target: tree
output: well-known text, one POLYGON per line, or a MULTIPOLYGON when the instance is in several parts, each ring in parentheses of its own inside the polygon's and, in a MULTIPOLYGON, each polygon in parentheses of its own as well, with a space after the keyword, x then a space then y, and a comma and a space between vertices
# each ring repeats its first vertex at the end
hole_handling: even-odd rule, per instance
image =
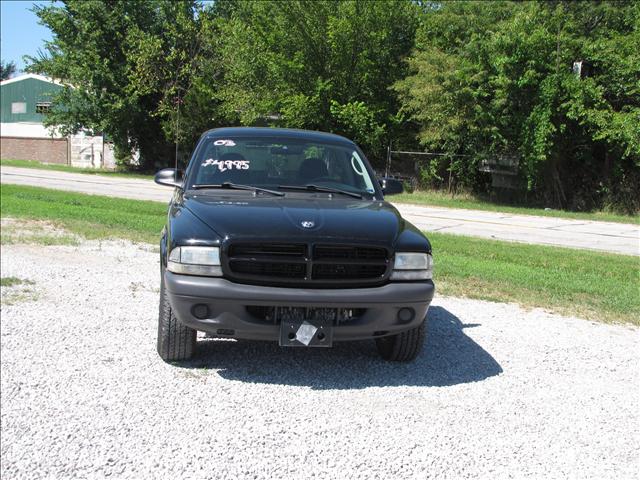
POLYGON ((16 67, 15 63, 10 61, 10 62, 5 63, 4 61, 0 62, 0 80, 5 80, 11 78, 16 72, 16 67))
POLYGON ((519 171, 527 191, 552 205, 581 209, 615 203, 633 210, 639 208, 640 107, 640 60, 638 50, 639 6, 631 2, 555 2, 516 3, 496 2, 446 2, 427 9, 416 42, 416 49, 408 61, 411 73, 393 86, 402 100, 402 111, 420 125, 419 140, 423 146, 454 154, 469 154, 454 165, 454 173, 462 184, 475 189, 485 189, 488 181, 476 166, 480 158, 515 152, 520 158, 519 171), (585 66, 581 74, 575 72, 578 62, 585 66))
POLYGON ((376 158, 382 158, 394 122, 397 106, 395 97, 387 88, 405 73, 403 58, 411 49, 418 18, 416 5, 408 1, 366 2, 358 1, 311 1, 296 0, 287 2, 269 1, 260 2, 252 1, 228 3, 228 20, 221 25, 221 60, 224 66, 224 79, 218 92, 227 116, 245 125, 266 124, 331 131, 348 135, 357 141, 376 158))
POLYGON ((104 132, 113 140, 117 155, 122 159, 129 158, 133 149, 139 149, 141 155, 139 167, 143 169, 167 165, 172 157, 177 106, 189 97, 201 55, 200 45, 204 18, 201 5, 194 0, 174 2, 169 0, 153 0, 142 2, 121 0, 99 1, 66 0, 60 5, 34 6, 34 10, 41 22, 52 30, 54 39, 46 44, 45 51, 37 58, 31 58, 30 71, 40 72, 61 80, 67 85, 55 99, 53 111, 45 119, 45 124, 58 126, 62 133, 73 133, 82 128, 104 132))
POLYGON ((63 81, 67 86, 60 92, 45 122, 69 134, 83 128, 104 132, 114 141, 118 155, 126 159, 134 148, 141 152, 141 169, 167 165, 173 157, 176 138, 186 152, 203 130, 225 124, 268 125, 324 130, 343 134, 359 142, 375 163, 381 167, 387 145, 411 149, 417 145, 446 154, 429 163, 423 174, 427 183, 439 185, 446 181, 481 192, 491 192, 491 178, 478 168, 482 160, 508 154, 519 159, 520 197, 551 205, 580 209, 616 205, 632 211, 640 209, 640 4, 630 1, 464 2, 329 0, 256 1, 252 0, 218 0, 205 6, 196 0, 115 0, 93 1, 67 0, 33 8, 43 24, 52 30, 53 38, 27 68, 63 81))

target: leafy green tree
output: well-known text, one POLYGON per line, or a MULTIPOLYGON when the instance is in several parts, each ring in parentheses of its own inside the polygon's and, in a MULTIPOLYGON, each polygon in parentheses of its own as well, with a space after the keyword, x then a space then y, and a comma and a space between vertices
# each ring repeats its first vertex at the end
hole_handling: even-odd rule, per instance
POLYGON ((269 124, 331 131, 346 134, 355 139, 376 158, 382 158, 391 130, 398 125, 394 121, 397 105, 395 97, 388 89, 393 82, 403 76, 406 69, 402 60, 411 49, 418 18, 416 5, 408 1, 367 2, 363 1, 314 1, 295 0, 287 2, 269 1, 241 1, 232 3, 228 11, 229 18, 221 27, 222 43, 221 52, 225 76, 218 94, 227 115, 242 124, 269 124))
POLYGON ((49 75, 66 83, 45 121, 69 134, 83 128, 105 132, 114 142, 119 156, 126 159, 135 148, 141 152, 141 169, 170 164, 176 138, 187 152, 203 130, 221 125, 270 125, 325 130, 347 135, 361 144, 380 167, 388 144, 404 150, 418 145, 442 153, 423 170, 426 181, 437 186, 446 182, 488 193, 491 178, 479 168, 481 161, 505 155, 519 159, 520 197, 579 210, 612 205, 635 211, 640 208, 640 4, 631 1, 441 2, 339 0, 293 1, 217 0, 204 6, 198 1, 67 0, 33 8, 43 24, 53 31, 53 39, 38 58, 32 58, 29 70, 49 75))
POLYGON ((477 168, 479 159, 504 154, 515 154, 520 158, 519 169, 525 188, 548 204, 583 209, 614 202, 631 210, 640 208, 638 161, 640 157, 639 97, 640 60, 638 50, 639 6, 632 2, 556 2, 446 2, 428 7, 416 40, 416 49, 408 61, 411 73, 393 86, 402 100, 402 111, 420 125, 419 140, 425 147, 454 154, 469 154, 451 166, 460 184, 477 189, 486 189, 488 179, 477 168))
POLYGON ((10 62, 5 63, 4 61, 0 62, 0 80, 4 80, 8 79, 16 73, 16 67, 15 63, 10 61, 10 62))
POLYGON ((140 168, 146 169, 168 164, 173 155, 174 128, 178 105, 190 98, 194 78, 202 52, 200 43, 204 21, 200 4, 195 1, 150 0, 142 2, 121 0, 99 1, 68 0, 45 6, 37 5, 33 8, 41 22, 52 30, 54 37, 45 47, 45 51, 36 58, 31 58, 29 69, 63 80, 67 85, 56 98, 54 110, 45 119, 46 125, 57 125, 63 133, 72 133, 84 128, 104 132, 112 139, 119 157, 128 158, 135 149, 139 149, 141 156, 140 168))

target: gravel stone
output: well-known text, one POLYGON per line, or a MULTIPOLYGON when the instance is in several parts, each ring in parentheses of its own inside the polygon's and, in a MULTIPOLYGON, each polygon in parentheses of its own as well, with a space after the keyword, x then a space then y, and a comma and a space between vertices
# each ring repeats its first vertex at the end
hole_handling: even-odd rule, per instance
POLYGON ((159 282, 158 249, 121 241, 83 242, 76 246, 7 245, 2 247, 2 275, 32 280, 38 295, 1 308, 1 475, 3 479, 76 478, 224 478, 338 478, 388 479, 393 478, 639 478, 640 462, 640 330, 635 327, 606 325, 506 304, 437 297, 431 310, 426 348, 413 364, 390 364, 379 359, 373 342, 339 343, 332 349, 281 349, 274 343, 199 339, 196 360, 170 365, 162 362, 155 351, 159 282))

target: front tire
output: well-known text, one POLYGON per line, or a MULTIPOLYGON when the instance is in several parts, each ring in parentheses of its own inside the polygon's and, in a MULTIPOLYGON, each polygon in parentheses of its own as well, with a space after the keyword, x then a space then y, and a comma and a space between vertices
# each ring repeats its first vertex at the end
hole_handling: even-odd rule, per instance
POLYGON ((164 276, 162 275, 161 281, 159 311, 157 345, 157 350, 160 356, 166 362, 186 360, 190 359, 193 355, 196 344, 197 331, 182 324, 174 314, 170 305, 164 283, 164 276))
POLYGON ((398 334, 385 337, 376 338, 376 345, 379 353, 384 360, 399 362, 409 362, 415 360, 422 350, 426 333, 426 318, 421 325, 417 327, 398 334))

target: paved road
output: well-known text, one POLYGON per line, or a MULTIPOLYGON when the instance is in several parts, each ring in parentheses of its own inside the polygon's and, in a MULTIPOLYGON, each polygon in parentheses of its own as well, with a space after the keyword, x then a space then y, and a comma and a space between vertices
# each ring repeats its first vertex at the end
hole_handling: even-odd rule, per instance
MULTIPOLYGON (((527 243, 589 249, 640 256, 640 225, 564 219, 549 217, 542 217, 470 210, 397 204, 397 207, 405 218, 421 229, 425 230, 527 243)), ((168 201, 172 192, 169 188, 159 186, 148 180, 19 168, 15 167, 1 167, 0 182, 36 186, 96 194, 146 200, 168 201)))

